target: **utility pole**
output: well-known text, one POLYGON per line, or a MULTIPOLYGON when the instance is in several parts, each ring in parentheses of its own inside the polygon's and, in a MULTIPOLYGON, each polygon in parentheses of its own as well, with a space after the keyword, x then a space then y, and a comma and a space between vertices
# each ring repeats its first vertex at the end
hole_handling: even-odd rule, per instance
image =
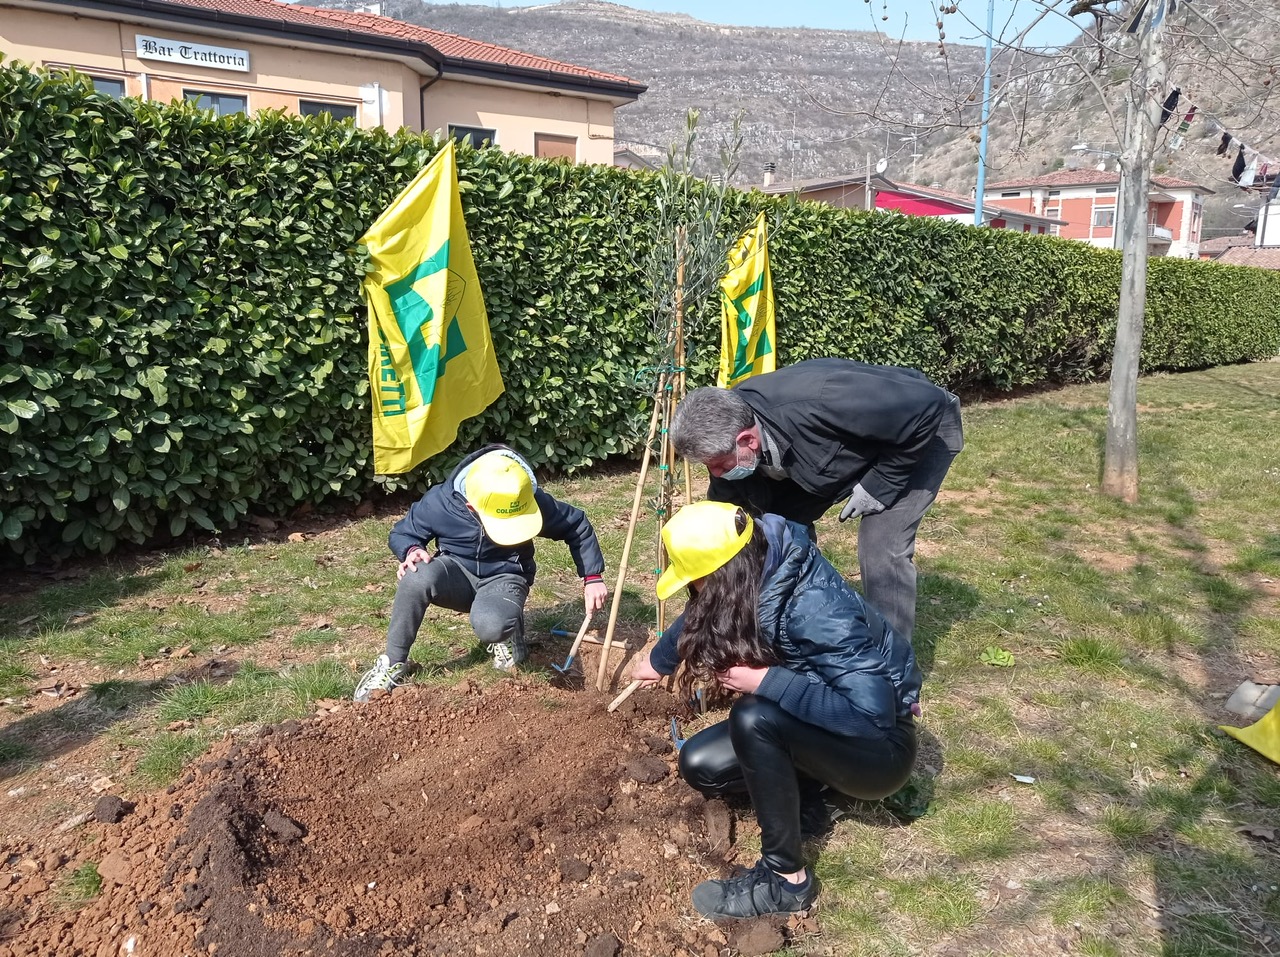
POLYGON ((796 137, 796 111, 790 111, 792 119, 791 130, 791 135, 788 141, 788 149, 790 157, 789 170, 789 181, 795 183, 795 158, 799 148, 799 141, 796 137))
POLYGON ((978 170, 975 197, 975 226, 984 226, 984 196, 987 160, 989 115, 990 110, 991 72, 995 0, 988 0, 984 63, 983 87, 978 170))
POLYGON ((1102 482, 1103 493, 1131 502, 1138 500, 1137 387, 1146 297, 1149 191, 1155 137, 1159 124, 1166 69, 1160 41, 1171 0, 1153 0, 1147 13, 1130 26, 1139 32, 1137 61, 1126 92, 1126 111, 1120 155, 1120 182, 1118 194, 1117 229, 1123 258, 1116 338, 1110 384, 1102 482))

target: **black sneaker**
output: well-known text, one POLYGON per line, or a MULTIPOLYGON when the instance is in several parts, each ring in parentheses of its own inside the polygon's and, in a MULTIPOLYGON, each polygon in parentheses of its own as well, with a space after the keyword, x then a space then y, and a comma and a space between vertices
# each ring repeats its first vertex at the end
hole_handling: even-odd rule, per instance
POLYGON ((713 919, 732 918, 736 919, 806 911, 817 897, 817 882, 811 874, 801 889, 795 890, 788 887, 784 881, 760 860, 751 870, 731 879, 705 881, 695 887, 692 894, 693 907, 703 916, 713 919))

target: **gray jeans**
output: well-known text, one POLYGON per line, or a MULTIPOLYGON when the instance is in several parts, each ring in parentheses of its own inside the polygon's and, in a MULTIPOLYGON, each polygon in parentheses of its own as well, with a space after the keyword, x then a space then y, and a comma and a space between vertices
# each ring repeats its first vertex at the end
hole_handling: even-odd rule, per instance
POLYGON ((515 574, 502 574, 489 578, 479 578, 448 556, 438 555, 425 565, 420 564, 399 581, 388 627, 386 654, 393 663, 407 660, 410 648, 416 638, 428 607, 435 605, 459 612, 470 612, 471 625, 481 643, 486 644, 511 640, 523 632, 523 614, 530 587, 523 577, 515 574))
POLYGON ((869 603, 881 613, 895 632, 911 641, 916 616, 917 574, 913 560, 917 530, 927 510, 935 499, 952 462, 964 446, 959 400, 953 395, 939 430, 912 472, 905 490, 893 504, 882 512, 861 517, 858 539, 858 553, 864 594, 869 603))

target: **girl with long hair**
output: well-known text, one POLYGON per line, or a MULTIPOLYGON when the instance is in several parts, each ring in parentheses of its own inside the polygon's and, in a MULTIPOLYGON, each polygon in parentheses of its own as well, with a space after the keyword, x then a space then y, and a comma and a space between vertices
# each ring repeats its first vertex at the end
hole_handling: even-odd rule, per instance
POLYGON ((682 507, 662 529, 670 564, 657 583, 657 595, 664 600, 685 586, 690 590, 686 610, 632 672, 632 678, 651 685, 685 664, 679 686, 686 699, 699 681, 737 695, 727 719, 692 736, 679 752, 681 777, 708 797, 747 792, 761 828, 762 857, 752 870, 731 879, 706 881, 695 887, 691 901, 700 914, 713 918, 742 918, 807 910, 818 891, 803 858, 804 823, 817 832, 827 823, 823 787, 860 799, 880 799, 900 789, 909 778, 916 756, 915 724, 921 679, 910 644, 898 637, 820 553, 805 526, 767 514, 754 519, 732 504, 705 501, 682 507))

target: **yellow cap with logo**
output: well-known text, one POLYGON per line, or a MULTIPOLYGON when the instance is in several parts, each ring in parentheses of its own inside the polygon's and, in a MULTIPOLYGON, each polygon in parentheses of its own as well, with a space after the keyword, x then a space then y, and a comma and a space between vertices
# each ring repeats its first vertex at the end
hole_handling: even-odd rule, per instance
POLYGON ((531 540, 542 530, 543 518, 534 495, 536 487, 527 469, 512 456, 501 452, 490 452, 475 460, 465 474, 465 497, 476 513, 487 536, 497 544, 507 546, 521 544, 531 540))
POLYGON ((748 515, 745 528, 740 534, 736 527, 737 506, 727 503, 704 501, 683 506, 664 526, 662 532, 670 563, 657 582, 656 593, 664 601, 681 588, 710 574, 725 564, 744 547, 752 535, 753 521, 748 515))

